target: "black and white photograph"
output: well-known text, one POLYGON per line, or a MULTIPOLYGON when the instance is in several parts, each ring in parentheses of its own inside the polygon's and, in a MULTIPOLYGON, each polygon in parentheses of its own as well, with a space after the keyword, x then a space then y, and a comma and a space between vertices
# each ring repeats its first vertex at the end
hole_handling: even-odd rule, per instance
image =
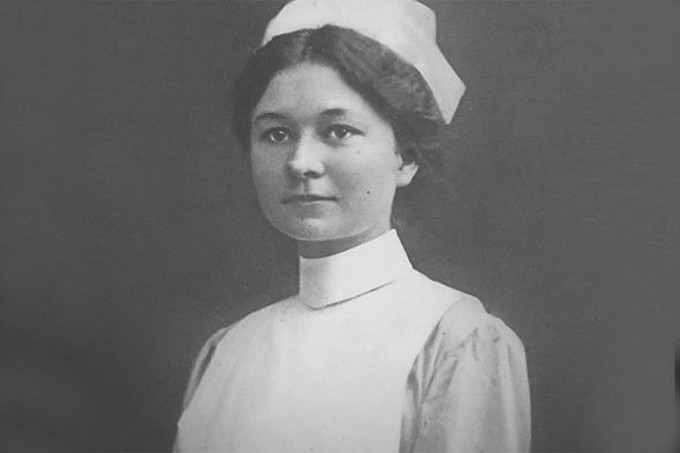
POLYGON ((217 453, 524 453, 533 452, 680 453, 680 266, 680 1, 668 0, 94 0, 71 2, 8 0, 0 10, 0 453, 128 452, 217 453))

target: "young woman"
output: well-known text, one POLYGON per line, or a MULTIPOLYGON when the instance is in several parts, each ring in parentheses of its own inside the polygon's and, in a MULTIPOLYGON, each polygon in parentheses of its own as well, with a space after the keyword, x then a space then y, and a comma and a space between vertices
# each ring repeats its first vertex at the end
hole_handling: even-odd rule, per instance
POLYGON ((436 46, 434 14, 422 4, 409 0, 359 2, 332 0, 296 0, 286 5, 268 26, 263 43, 236 84, 235 131, 250 154, 254 182, 262 210, 274 226, 299 244, 299 294, 271 305, 216 333, 201 351, 189 385, 175 449, 184 452, 334 452, 451 452, 528 451, 530 434, 530 412, 525 357, 521 341, 503 322, 487 313, 477 299, 431 280, 413 269, 390 220, 395 192, 409 184, 434 151, 440 127, 451 120, 464 87, 436 46))

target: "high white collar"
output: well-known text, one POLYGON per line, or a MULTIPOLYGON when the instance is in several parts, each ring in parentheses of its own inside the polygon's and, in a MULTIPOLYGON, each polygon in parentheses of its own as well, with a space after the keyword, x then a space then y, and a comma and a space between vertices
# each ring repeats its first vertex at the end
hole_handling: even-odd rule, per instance
POLYGON ((311 259, 300 257, 299 267, 300 271, 298 300, 313 308, 320 308, 356 297, 389 283, 412 269, 411 264, 396 232, 394 229, 372 240, 340 253, 326 257, 311 259))

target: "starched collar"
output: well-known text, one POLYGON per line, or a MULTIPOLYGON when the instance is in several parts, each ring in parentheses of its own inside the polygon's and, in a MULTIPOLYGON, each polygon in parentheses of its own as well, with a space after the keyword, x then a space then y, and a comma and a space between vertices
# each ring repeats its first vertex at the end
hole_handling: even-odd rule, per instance
POLYGON ((326 257, 312 259, 300 257, 299 266, 300 271, 298 300, 310 307, 317 309, 354 298, 385 285, 412 270, 412 266, 396 232, 393 228, 381 236, 348 250, 326 257))

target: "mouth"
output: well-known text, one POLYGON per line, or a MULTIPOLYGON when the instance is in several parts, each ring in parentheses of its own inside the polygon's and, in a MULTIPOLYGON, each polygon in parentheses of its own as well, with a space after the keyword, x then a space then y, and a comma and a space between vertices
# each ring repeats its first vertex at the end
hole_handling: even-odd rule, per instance
POLYGON ((337 197, 312 194, 295 194, 297 195, 292 195, 283 199, 282 204, 301 203, 310 203, 324 201, 337 201, 337 197))

